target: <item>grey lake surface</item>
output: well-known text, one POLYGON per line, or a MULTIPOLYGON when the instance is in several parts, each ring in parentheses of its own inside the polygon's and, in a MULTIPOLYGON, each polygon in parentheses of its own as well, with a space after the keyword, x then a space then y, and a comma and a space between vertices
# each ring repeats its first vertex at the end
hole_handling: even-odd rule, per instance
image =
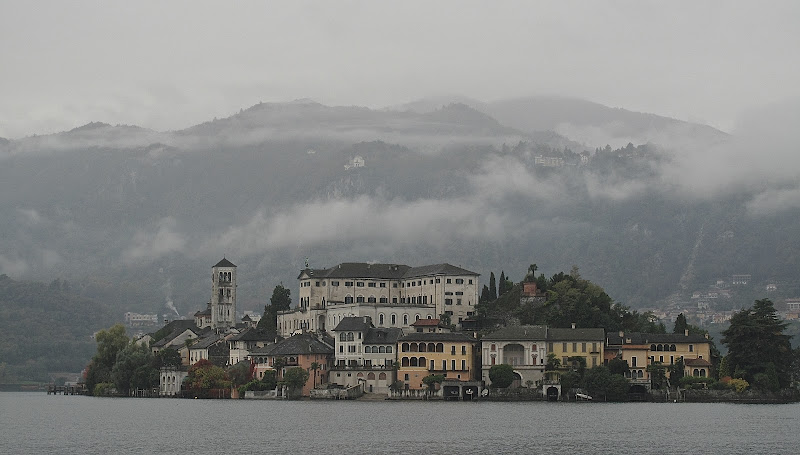
POLYGON ((394 453, 398 454, 465 453, 548 453, 725 454, 800 453, 800 404, 766 405, 669 403, 560 403, 532 402, 514 403, 480 402, 247 401, 239 400, 122 399, 51 395, 41 392, 11 393, 0 393, 0 454, 217 453, 394 453))

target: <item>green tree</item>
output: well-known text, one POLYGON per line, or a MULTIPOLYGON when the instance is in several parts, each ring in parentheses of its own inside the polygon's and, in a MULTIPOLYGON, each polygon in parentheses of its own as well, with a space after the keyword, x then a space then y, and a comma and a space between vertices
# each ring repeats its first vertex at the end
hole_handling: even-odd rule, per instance
POLYGON ((427 392, 430 396, 435 390, 437 384, 441 384, 445 380, 445 376, 441 374, 431 374, 426 376, 422 380, 423 384, 425 384, 427 388, 427 392))
POLYGON ((202 359, 189 368, 188 375, 184 381, 188 389, 201 390, 206 391, 212 389, 226 389, 230 387, 231 383, 223 369, 213 364, 207 359, 202 359))
POLYGON ((489 288, 487 285, 483 285, 482 291, 480 297, 479 303, 483 305, 489 303, 493 300, 491 296, 489 288))
POLYGON ((286 364, 286 359, 281 357, 276 357, 273 362, 273 367, 276 372, 276 376, 280 378, 281 377, 283 373, 283 369, 286 364))
POLYGON ((495 276, 493 272, 490 272, 489 292, 489 296, 492 301, 498 298, 495 276))
POLYGON ((273 312, 277 315, 277 311, 282 311, 290 309, 291 304, 292 300, 290 296, 291 290, 284 287, 281 283, 274 288, 273 293, 270 299, 270 305, 273 309, 273 312))
POLYGON ((161 349, 154 357, 154 368, 159 370, 163 367, 177 367, 181 365, 182 360, 179 352, 175 349, 170 347, 170 348, 161 349))
POLYGON ((674 324, 673 330, 672 334, 684 334, 686 329, 689 327, 688 323, 683 313, 680 313, 676 318, 674 324))
POLYGON ((793 357, 790 341, 790 336, 783 334, 788 324, 778 319, 773 303, 768 299, 756 300, 753 308, 748 308, 734 314, 731 319, 730 326, 723 333, 722 343, 727 345, 728 349, 729 365, 733 367, 735 371, 742 371, 742 377, 752 384, 755 382, 755 374, 766 373, 771 362, 776 372, 780 389, 790 386, 791 380, 791 369, 793 357))
POLYGON ((312 362, 310 366, 310 368, 313 372, 313 387, 316 388, 316 380, 317 372, 321 367, 321 365, 317 362, 312 362))
POLYGON ((273 390, 276 388, 277 384, 276 372, 272 370, 265 371, 261 380, 262 385, 263 389, 261 390, 273 390))
POLYGON ((557 370, 561 368, 561 362, 554 353, 549 353, 547 357, 547 361, 545 367, 545 371, 553 371, 557 370))
POLYGON ((241 361, 236 364, 229 367, 227 371, 227 375, 231 382, 233 387, 237 387, 249 383, 253 379, 252 376, 253 368, 249 361, 241 361))
POLYGON ((685 373, 685 366, 683 358, 679 358, 670 368, 669 382, 673 386, 678 386, 680 379, 684 377, 685 373))
POLYGON ((667 367, 661 362, 654 362, 646 367, 646 369, 649 374, 651 381, 651 387, 654 389, 662 389, 665 383, 667 367))
POLYGON ((506 289, 507 281, 503 270, 501 273, 498 286, 498 295, 501 296, 507 292, 507 287, 506 289))
POLYGON ((283 376, 283 383, 288 387, 289 397, 299 397, 302 389, 308 380, 310 375, 304 368, 298 367, 294 367, 287 369, 283 376))
POLYGON ((513 383, 515 376, 512 366, 507 364, 498 364, 491 367, 489 371, 489 380, 490 378, 492 388, 507 388, 513 383))
POLYGON ((560 376, 560 384, 563 392, 565 392, 571 389, 579 387, 582 381, 580 375, 575 371, 567 371, 560 376))
POLYGON ((159 385, 159 372, 154 366, 154 358, 148 346, 134 342, 130 342, 125 348, 118 352, 116 361, 111 372, 111 378, 118 392, 125 395, 130 395, 131 391, 144 389, 148 390, 159 385))
POLYGON ((96 384, 103 383, 111 383, 112 379, 111 375, 118 353, 127 347, 129 340, 125 332, 125 327, 121 324, 117 324, 106 330, 102 330, 97 333, 95 337, 97 344, 97 350, 90 363, 87 372, 86 385, 91 394, 95 389, 96 384))
POLYGON ((572 356, 568 358, 570 370, 576 372, 581 380, 585 377, 586 366, 587 366, 586 362, 586 358, 582 356, 572 356))
POLYGON ((732 376, 732 373, 730 369, 729 360, 729 356, 724 356, 721 360, 719 367, 718 374, 719 379, 732 376))
POLYGON ((620 358, 615 358, 610 360, 609 361, 607 367, 611 374, 616 374, 624 376, 630 371, 628 363, 620 358))
POLYGON ((524 281, 530 282, 532 281, 536 281, 536 272, 538 268, 537 264, 531 264, 528 269, 528 270, 524 279, 524 281))

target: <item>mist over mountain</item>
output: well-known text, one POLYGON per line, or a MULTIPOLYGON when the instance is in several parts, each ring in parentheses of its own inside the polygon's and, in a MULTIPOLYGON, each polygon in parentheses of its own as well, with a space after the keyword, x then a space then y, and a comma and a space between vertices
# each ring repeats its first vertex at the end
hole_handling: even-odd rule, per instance
POLYGON ((380 110, 351 106, 328 106, 305 99, 290 103, 260 103, 228 117, 169 132, 95 122, 61 133, 0 142, 0 272, 15 278, 70 281, 73 291, 110 305, 115 311, 167 312, 171 300, 183 314, 204 308, 209 297, 209 268, 224 255, 238 265, 240 307, 260 310, 280 281, 294 290, 296 275, 307 257, 314 268, 349 261, 377 261, 419 265, 449 261, 487 276, 502 271, 516 281, 532 262, 548 275, 579 266, 582 275, 604 287, 615 300, 634 306, 653 306, 677 291, 688 291, 733 274, 752 274, 754 280, 795 283, 800 257, 800 193, 794 122, 799 111, 794 103, 747 117, 732 135, 701 125, 571 99, 530 98, 489 103, 444 98, 380 110))

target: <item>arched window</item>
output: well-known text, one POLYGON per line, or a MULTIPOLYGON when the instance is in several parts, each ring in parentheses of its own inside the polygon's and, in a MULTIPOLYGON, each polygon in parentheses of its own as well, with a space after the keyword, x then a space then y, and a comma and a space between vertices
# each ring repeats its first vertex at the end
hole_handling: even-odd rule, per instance
POLYGON ((650 346, 650 350, 652 351, 656 351, 657 349, 655 344, 653 344, 650 346))
POLYGON ((421 315, 417 314, 415 316, 415 321, 416 321, 420 320, 420 316, 421 315))
POLYGON ((428 343, 427 348, 427 352, 435 352, 436 350, 436 345, 433 343, 428 343))
POLYGON ((403 352, 409 352, 409 344, 407 343, 403 343, 401 346, 402 353, 403 352))
POLYGON ((347 335, 347 341, 354 341, 354 334, 352 332, 348 332, 347 335))
POLYGON ((402 367, 408 367, 409 365, 409 358, 407 357, 403 357, 401 363, 402 367))
POLYGON ((364 301, 364 297, 363 295, 359 295, 358 297, 357 295, 356 302, 359 303, 363 303, 364 301))
POLYGON ((411 342, 410 347, 411 352, 419 352, 418 344, 416 343, 412 343, 411 342))
POLYGON ((405 314, 403 316, 403 325, 408 325, 409 319, 408 321, 408 316, 409 315, 405 314))
POLYGON ((436 346, 436 352, 444 352, 444 347, 443 343, 438 343, 436 346))
POLYGON ((364 349, 364 353, 370 353, 372 352, 372 348, 369 346, 365 346, 364 349))
POLYGON ((700 378, 701 377, 705 377, 706 375, 706 371, 705 369, 701 369, 699 373, 700 378))
POLYGON ((427 315, 427 319, 432 319, 432 316, 431 315, 427 315))
POLYGON ((367 379, 370 380, 375 380, 375 374, 371 372, 369 374, 368 372, 367 379))
POLYGON ((353 303, 353 297, 349 295, 347 295, 346 297, 345 295, 344 303, 347 304, 353 303))
POLYGON ((638 370, 638 378, 642 379, 644 374, 642 370, 638 370))
POLYGON ((417 367, 418 365, 418 361, 416 357, 411 357, 410 360, 410 366, 413 367, 417 367))
POLYGON ((384 325, 384 316, 383 314, 379 314, 379 325, 384 325))
POLYGON ((418 362, 420 367, 425 367, 426 365, 426 358, 424 357, 420 357, 418 362))
POLYGON ((674 344, 670 345, 670 349, 668 350, 672 351, 676 351, 676 346, 677 345, 674 344))
POLYGON ((367 300, 368 303, 376 303, 376 299, 375 296, 369 296, 367 300))
POLYGON ((419 352, 426 352, 427 345, 424 343, 420 343, 419 346, 419 352))
POLYGON ((346 333, 342 332, 340 335, 340 341, 344 342, 345 340, 346 342, 346 333))
POLYGON ((693 376, 700 376, 699 369, 694 369, 693 372, 693 376))
POLYGON ((384 346, 380 346, 379 348, 378 346, 378 353, 385 353, 385 348, 384 346))
POLYGON ((392 346, 387 346, 386 349, 386 353, 392 353, 393 349, 392 346))
POLYGON ((383 372, 379 374, 378 379, 381 380, 386 380, 386 373, 383 373, 383 372))
POLYGON ((393 314, 391 316, 391 325, 394 326, 396 325, 396 316, 397 315, 393 314))

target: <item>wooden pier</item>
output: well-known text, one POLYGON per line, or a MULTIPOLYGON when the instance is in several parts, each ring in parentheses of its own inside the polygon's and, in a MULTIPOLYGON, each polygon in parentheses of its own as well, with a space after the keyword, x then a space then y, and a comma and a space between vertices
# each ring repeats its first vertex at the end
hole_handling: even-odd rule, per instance
POLYGON ((51 394, 56 395, 60 394, 65 395, 84 395, 86 391, 85 385, 81 384, 76 384, 59 386, 51 384, 47 386, 47 394, 50 395, 51 394))

